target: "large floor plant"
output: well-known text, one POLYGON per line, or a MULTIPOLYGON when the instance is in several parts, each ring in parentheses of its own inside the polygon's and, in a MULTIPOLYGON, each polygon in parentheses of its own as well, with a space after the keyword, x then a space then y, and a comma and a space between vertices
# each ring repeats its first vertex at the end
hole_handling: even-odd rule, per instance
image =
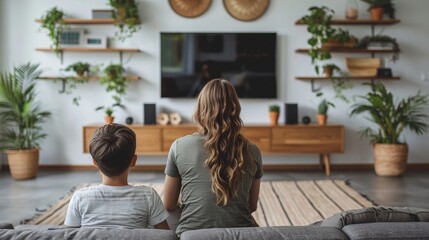
POLYGON ((427 121, 428 115, 423 112, 429 101, 429 96, 420 94, 420 92, 415 95, 405 98, 395 103, 393 93, 388 91, 381 82, 365 84, 371 86, 371 91, 364 95, 358 97, 363 101, 353 104, 351 110, 350 116, 365 114, 366 119, 375 125, 375 128, 368 127, 360 131, 362 137, 369 137, 374 145, 374 150, 375 170, 378 175, 385 176, 399 176, 405 172, 408 150, 408 146, 401 137, 404 130, 409 129, 410 131, 419 135, 425 133, 428 126, 427 121))
POLYGON ((41 124, 52 114, 48 111, 43 110, 40 104, 36 99, 36 92, 35 85, 36 79, 40 76, 42 71, 38 69, 39 65, 28 63, 15 68, 13 73, 0 73, 0 120, 2 124, 0 131, 0 145, 1 149, 6 151, 12 176, 15 180, 33 178, 37 175, 40 141, 46 137, 46 134, 42 132, 41 124))

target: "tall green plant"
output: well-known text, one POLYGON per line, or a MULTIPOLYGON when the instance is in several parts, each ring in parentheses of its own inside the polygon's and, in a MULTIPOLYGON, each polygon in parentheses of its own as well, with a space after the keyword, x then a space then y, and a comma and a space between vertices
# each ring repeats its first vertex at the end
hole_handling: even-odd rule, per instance
POLYGON ((0 130, 0 145, 1 149, 30 149, 39 147, 40 140, 44 139, 47 135, 42 132, 41 125, 52 113, 42 110, 40 103, 36 99, 35 81, 40 76, 42 71, 38 69, 39 64, 34 64, 28 63, 15 68, 13 74, 5 73, 0 73, 0 120, 2 123, 2 127, 0 130))
POLYGON ((395 105, 393 94, 387 91, 384 85, 380 82, 376 82, 374 84, 368 83, 365 84, 371 86, 371 91, 364 95, 359 97, 363 101, 352 105, 350 116, 365 114, 367 120, 377 125, 376 129, 368 127, 360 131, 362 137, 369 137, 373 143, 377 143, 398 144, 403 143, 399 140, 404 129, 408 129, 419 135, 425 133, 428 127, 427 120, 428 116, 422 112, 429 102, 429 95, 421 95, 420 92, 413 96, 401 100, 395 105))

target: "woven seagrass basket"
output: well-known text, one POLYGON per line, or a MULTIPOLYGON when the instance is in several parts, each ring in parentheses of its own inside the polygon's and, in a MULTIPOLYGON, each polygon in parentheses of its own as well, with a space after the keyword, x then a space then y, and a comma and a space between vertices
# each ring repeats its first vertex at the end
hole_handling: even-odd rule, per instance
POLYGON ((26 150, 7 150, 6 152, 8 160, 10 171, 13 179, 17 180, 21 180, 35 178, 38 172, 39 158, 39 149, 30 149, 26 150))
POLYGON ((407 163, 408 149, 408 144, 374 144, 373 148, 374 150, 374 159, 375 171, 377 175, 382 176, 401 176, 405 172, 407 163))

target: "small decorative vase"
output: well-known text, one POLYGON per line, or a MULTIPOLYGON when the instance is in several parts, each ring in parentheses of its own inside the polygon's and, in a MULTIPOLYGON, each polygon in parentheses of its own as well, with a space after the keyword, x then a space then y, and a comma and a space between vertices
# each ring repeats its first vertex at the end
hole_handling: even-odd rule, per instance
POLYGON ((384 13, 384 8, 380 7, 375 7, 377 8, 371 8, 370 11, 371 19, 374 20, 378 21, 382 20, 384 13))
POLYGON ((319 114, 318 113, 317 118, 318 125, 326 125, 327 121, 327 115, 323 114, 319 114))
POLYGON ((279 112, 269 112, 270 122, 270 124, 274 126, 274 125, 278 125, 279 112))
POLYGON ((105 124, 109 124, 113 123, 114 119, 114 117, 112 116, 105 116, 104 118, 105 124))
POLYGON ((345 15, 346 19, 354 20, 358 18, 358 4, 356 0, 348 0, 346 6, 346 10, 345 15))

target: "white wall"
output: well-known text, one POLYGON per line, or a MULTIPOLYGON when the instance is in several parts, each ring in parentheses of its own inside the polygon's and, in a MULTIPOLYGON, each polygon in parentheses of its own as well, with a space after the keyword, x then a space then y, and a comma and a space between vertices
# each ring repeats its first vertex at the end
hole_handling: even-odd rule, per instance
MULTIPOLYGON (((245 123, 257 123, 268 124, 268 105, 275 103, 295 102, 299 104, 299 116, 309 115, 314 121, 318 101, 311 91, 309 82, 294 80, 297 75, 314 75, 309 57, 304 54, 296 54, 294 49, 307 47, 306 41, 308 37, 305 27, 294 25, 295 21, 305 14, 309 6, 324 4, 334 9, 338 18, 344 18, 345 0, 271 0, 269 8, 259 20, 248 22, 241 22, 231 17, 226 11, 221 0, 214 0, 208 11, 198 18, 185 18, 178 15, 170 7, 168 1, 142 0, 140 4, 140 14, 143 28, 127 44, 141 49, 142 53, 132 55, 125 66, 144 79, 136 83, 132 83, 126 100, 127 110, 116 114, 117 122, 123 122, 127 116, 132 116, 138 124, 142 122, 142 102, 156 102, 157 110, 176 111, 189 121, 193 113, 194 100, 160 99, 160 68, 159 63, 160 41, 159 32, 164 31, 248 32, 269 31, 278 32, 278 100, 242 100, 242 118, 245 123)), ((110 99, 96 81, 80 87, 76 92, 82 99, 80 108, 72 105, 72 96, 57 94, 61 84, 42 80, 38 87, 43 106, 53 111, 53 117, 44 125, 49 136, 42 144, 41 164, 90 164, 90 155, 82 153, 82 125, 102 122, 103 113, 93 111, 96 106, 105 104, 110 99)), ((15 65, 29 61, 41 63, 47 74, 57 72, 61 67, 59 59, 52 53, 36 52, 35 47, 49 47, 50 41, 34 20, 41 17, 47 9, 57 5, 70 16, 78 18, 91 18, 91 9, 107 8, 106 0, 76 0, 72 1, 58 0, 1 0, 6 2, 7 26, 1 33, 2 40, 6 37, 6 43, 2 43, 1 57, 9 70, 15 65)), ((400 24, 386 27, 377 27, 376 33, 382 30, 387 34, 398 39, 402 50, 399 62, 392 66, 395 74, 402 77, 401 81, 385 83, 398 97, 405 97, 416 93, 419 89, 427 94, 429 90, 429 83, 423 83, 420 79, 421 72, 429 74, 429 49, 427 45, 429 34, 426 11, 429 7, 429 0, 401 1, 395 1, 400 24)), ((344 164, 372 162, 370 145, 367 139, 360 139, 356 132, 363 124, 362 118, 348 118, 348 104, 336 101, 337 107, 329 112, 329 121, 346 125, 346 146, 344 154, 333 154, 332 163, 344 164)), ((429 135, 416 136, 407 132, 405 137, 410 146, 409 161, 415 163, 429 163, 426 156, 429 139, 429 135)), ((64 66, 79 60, 97 63, 119 62, 118 54, 65 53, 64 66)), ((265 163, 318 163, 318 157, 314 155, 296 155, 264 156, 265 163)), ((112 36, 116 29, 112 26, 82 26, 92 34, 101 34, 112 36)), ((370 26, 348 26, 350 32, 360 37, 370 34, 370 26)), ((166 158, 144 156, 139 159, 139 164, 152 163, 163 163, 166 158)), ((354 89, 346 94, 350 96, 363 93, 367 90, 356 81, 354 89)), ((317 83, 322 86, 327 96, 332 95, 332 90, 329 83, 317 83)), ((359 1, 360 17, 368 17, 365 4, 359 1)), ((345 54, 338 54, 333 57, 339 65, 344 66, 345 54)), ((283 114, 279 117, 284 120, 283 114)))

